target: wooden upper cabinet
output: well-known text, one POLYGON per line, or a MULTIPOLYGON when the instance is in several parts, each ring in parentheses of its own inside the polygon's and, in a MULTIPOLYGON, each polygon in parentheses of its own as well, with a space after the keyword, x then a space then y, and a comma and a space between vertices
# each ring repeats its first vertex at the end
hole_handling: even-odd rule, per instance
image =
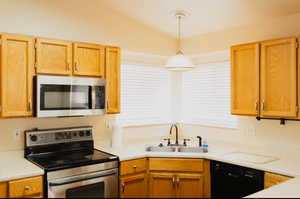
POLYGON ((204 178, 202 174, 193 174, 177 173, 176 176, 176 187, 177 185, 176 192, 176 198, 203 198, 204 196, 204 178))
POLYGON ((296 38, 289 38, 283 39, 263 42, 261 44, 261 84, 260 88, 261 104, 261 116, 266 117, 295 118, 297 115, 297 71, 296 60, 297 44, 296 38))
POLYGON ((113 114, 118 113, 120 113, 120 48, 116 47, 106 47, 106 59, 105 76, 107 83, 107 98, 108 102, 107 103, 107 113, 113 114))
POLYGON ((124 177, 121 177, 120 182, 120 194, 121 198, 146 198, 147 196, 147 176, 145 173, 141 173, 141 174, 132 175, 124 177))
POLYGON ((238 115, 245 115, 254 116, 258 115, 259 107, 259 46, 258 42, 253 44, 249 44, 236 46, 231 47, 231 109, 231 113, 238 115))
POLYGON ((1 37, 2 42, 1 49, 1 104, 2 108, 1 115, 3 117, 21 117, 32 116, 33 112, 32 109, 33 105, 32 103, 33 87, 34 65, 34 56, 35 58, 34 45, 35 40, 33 37, 10 34, 2 34, 1 37))
POLYGON ((73 46, 74 61, 73 66, 73 74, 75 75, 82 76, 103 77, 104 77, 105 61, 105 47, 100 45, 95 44, 79 43, 74 43, 73 46))
POLYGON ((174 198, 176 197, 175 180, 175 175, 171 173, 166 173, 160 172, 158 173, 150 173, 149 182, 149 194, 150 198, 174 198))
POLYGON ((41 38, 37 38, 36 41, 36 72, 39 74, 63 75, 71 75, 72 71, 71 69, 72 65, 72 42, 52 39, 41 38))

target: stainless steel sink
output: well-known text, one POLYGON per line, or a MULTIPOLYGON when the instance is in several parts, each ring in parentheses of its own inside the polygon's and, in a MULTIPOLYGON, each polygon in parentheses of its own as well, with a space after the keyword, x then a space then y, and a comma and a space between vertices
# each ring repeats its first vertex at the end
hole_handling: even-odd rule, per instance
POLYGON ((176 147, 165 146, 159 147, 161 146, 150 146, 146 148, 146 151, 151 152, 174 152, 176 151, 176 147))
POLYGON ((195 153, 203 153, 203 149, 199 147, 179 147, 178 150, 178 152, 195 153))

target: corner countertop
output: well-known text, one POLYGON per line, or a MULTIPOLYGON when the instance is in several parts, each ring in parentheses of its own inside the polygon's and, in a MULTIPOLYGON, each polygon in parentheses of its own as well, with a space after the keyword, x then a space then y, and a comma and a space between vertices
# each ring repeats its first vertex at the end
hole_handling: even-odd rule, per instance
POLYGON ((35 165, 24 158, 24 151, 9 151, 5 152, 0 152, 0 157, 1 161, 0 166, 0 182, 23 178, 36 176, 43 175, 44 173, 43 169, 35 165))
POLYGON ((300 159, 294 156, 291 158, 281 157, 277 160, 268 163, 262 164, 258 164, 240 160, 236 159, 228 158, 230 157, 225 155, 233 152, 242 151, 238 148, 230 147, 215 147, 207 153, 193 153, 171 152, 145 152, 145 145, 141 144, 129 147, 115 148, 105 147, 95 144, 96 148, 119 156, 121 162, 122 161, 147 157, 157 157, 180 158, 201 158, 220 161, 242 166, 256 169, 275 173, 288 176, 295 177, 294 179, 288 181, 264 190, 258 192, 247 197, 256 198, 283 198, 299 198, 300 194, 300 159))

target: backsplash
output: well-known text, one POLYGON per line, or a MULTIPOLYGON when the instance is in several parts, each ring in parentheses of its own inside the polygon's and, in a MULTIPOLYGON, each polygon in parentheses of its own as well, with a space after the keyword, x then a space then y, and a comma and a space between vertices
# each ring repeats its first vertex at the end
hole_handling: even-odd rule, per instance
POLYGON ((85 117, 59 118, 29 118, 7 119, 1 119, 0 122, 1 129, 0 130, 0 151, 18 150, 22 150, 24 147, 24 131, 29 129, 36 128, 42 128, 40 129, 49 128, 61 128, 68 127, 85 126, 90 125, 94 127, 94 139, 103 145, 110 145, 111 136, 110 131, 105 127, 105 123, 106 117, 104 116, 87 116, 85 117), (19 137, 14 135, 17 131, 21 132, 19 137))

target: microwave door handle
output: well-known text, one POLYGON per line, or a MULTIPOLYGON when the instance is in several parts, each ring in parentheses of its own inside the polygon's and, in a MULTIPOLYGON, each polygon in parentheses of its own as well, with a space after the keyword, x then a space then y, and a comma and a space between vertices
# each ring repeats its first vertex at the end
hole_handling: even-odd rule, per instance
POLYGON ((104 173, 102 172, 99 174, 95 174, 88 176, 77 177, 73 177, 69 178, 64 181, 56 182, 51 182, 50 181, 49 186, 55 187, 56 186, 60 186, 74 183, 84 181, 91 180, 96 178, 100 178, 110 176, 117 174, 117 171, 113 170, 114 171, 108 171, 104 173))
POLYGON ((92 91, 92 109, 96 109, 96 90, 95 86, 93 86, 91 87, 92 91))

